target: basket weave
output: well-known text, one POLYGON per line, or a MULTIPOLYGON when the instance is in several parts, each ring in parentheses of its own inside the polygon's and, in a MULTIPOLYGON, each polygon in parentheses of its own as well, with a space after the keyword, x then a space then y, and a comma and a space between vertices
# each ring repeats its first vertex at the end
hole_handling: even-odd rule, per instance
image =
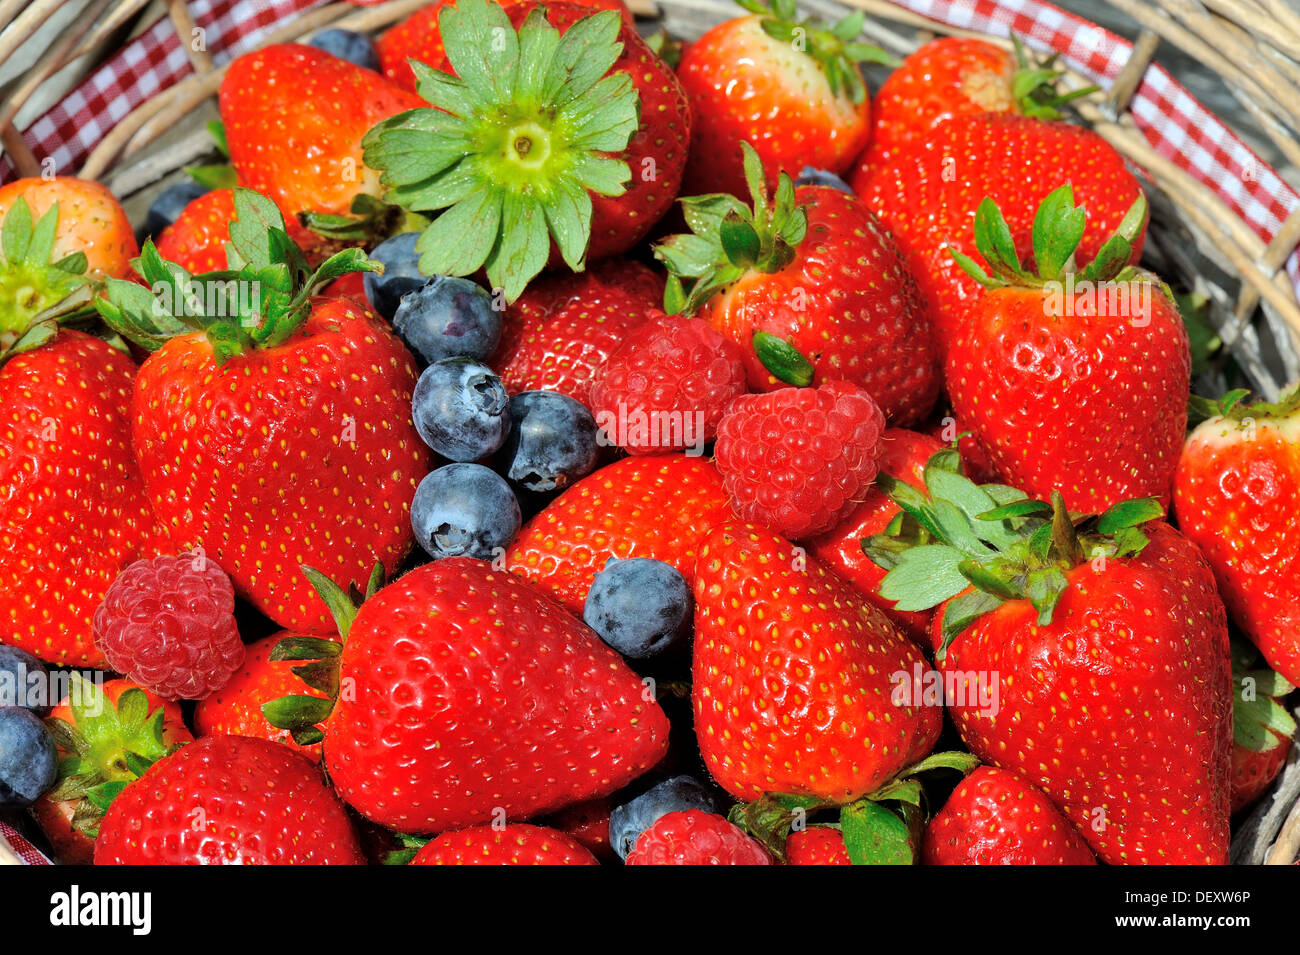
MULTIPOLYGON (((1142 171, 1152 209, 1146 259, 1160 274, 1208 297, 1212 324, 1255 388, 1270 399, 1300 374, 1300 254, 1300 200, 1289 190, 1284 202, 1292 210, 1267 240, 1217 191, 1147 139, 1129 109, 1161 43, 1172 45, 1218 75, 1253 125, 1292 166, 1300 167, 1300 15, 1283 0, 1106 0, 1142 27, 1125 66, 1102 84, 1105 91, 1074 101, 1078 116, 1142 171)), ((205 152, 210 144, 199 115, 216 94, 225 70, 193 42, 195 23, 183 0, 165 0, 167 14, 194 71, 119 119, 77 169, 57 172, 104 180, 122 199, 153 194, 167 178, 205 152)), ((869 13, 864 36, 893 53, 904 56, 935 34, 982 37, 1008 49, 1012 13, 991 0, 799 0, 802 10, 833 20, 856 7, 869 13), (997 10, 995 26, 983 33, 921 15, 923 9, 961 23, 987 22, 989 9, 997 10)), ((9 88, 0 102, 0 144, 15 174, 40 175, 41 160, 13 123, 25 104, 47 79, 69 64, 101 49, 152 0, 88 0, 82 13, 9 88)), ((1234 862, 1287 864, 1300 855, 1300 754, 1295 747, 1273 792, 1234 833, 1234 862)), ((306 39, 329 26, 376 33, 426 4, 429 0, 392 0, 367 8, 332 2, 275 24, 258 45, 306 39)), ((661 23, 672 35, 691 40, 738 9, 727 0, 629 0, 629 5, 649 30, 661 23)), ((0 65, 10 56, 69 0, 0 0, 0 65)), ((1072 89, 1096 83, 1065 57, 1064 87, 1072 89)), ((1044 38, 1030 33, 1027 45, 1046 50, 1044 38)))

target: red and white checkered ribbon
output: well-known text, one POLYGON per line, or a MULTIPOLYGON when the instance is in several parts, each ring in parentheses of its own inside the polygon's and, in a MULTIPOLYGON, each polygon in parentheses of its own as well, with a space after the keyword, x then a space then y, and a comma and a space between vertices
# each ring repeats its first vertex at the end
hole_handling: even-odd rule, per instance
POLYGON ((51 865, 50 860, 34 847, 21 835, 3 820, 0 818, 0 864, 12 863, 14 856, 25 865, 51 865))

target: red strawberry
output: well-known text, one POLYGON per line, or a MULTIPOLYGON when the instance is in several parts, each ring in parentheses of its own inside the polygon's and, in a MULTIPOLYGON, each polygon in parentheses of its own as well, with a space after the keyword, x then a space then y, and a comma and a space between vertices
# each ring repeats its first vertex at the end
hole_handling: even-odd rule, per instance
POLYGON ((709 460, 685 455, 665 455, 622 459, 593 473, 570 487, 525 525, 507 550, 507 567, 548 591, 579 616, 592 580, 610 557, 647 557, 673 564, 689 582, 694 572, 698 541, 710 528, 731 516, 718 471, 709 460))
POLYGON ((426 844, 411 861, 410 865, 598 865, 596 858, 577 841, 556 830, 523 824, 510 824, 502 827, 487 825, 445 833, 426 844))
POLYGON ((426 274, 470 275, 484 268, 490 285, 512 302, 547 263, 580 271, 585 261, 622 254, 639 242, 670 207, 678 191, 690 135, 690 110, 674 73, 618 14, 571 3, 517 3, 505 10, 484 0, 461 0, 439 10, 439 33, 456 37, 440 74, 420 66, 420 93, 431 104, 378 125, 364 140, 366 163, 382 171, 388 199, 413 212, 439 215, 420 238, 421 268, 426 274))
POLYGON ((986 452, 970 430, 958 419, 949 413, 929 427, 926 433, 948 446, 955 446, 961 458, 964 473, 977 484, 1000 483, 1002 479, 994 468, 986 452))
POLYGON ((772 533, 752 525, 729 523, 714 529, 700 544, 695 577, 695 628, 692 696, 698 741, 706 766, 719 784, 738 799, 751 800, 770 792, 812 797, 845 804, 876 790, 881 784, 928 753, 938 737, 942 717, 937 707, 893 703, 894 674, 909 674, 924 661, 919 650, 852 586, 772 533))
POLYGON ((322 779, 316 767, 304 757, 270 741, 236 736, 215 736, 199 740, 158 761, 114 800, 101 823, 95 850, 95 865, 258 864, 364 864, 364 860, 345 808, 322 779))
POLYGON ((981 489, 956 472, 954 461, 937 457, 927 469, 927 495, 901 484, 885 485, 898 504, 934 535, 921 546, 907 548, 899 538, 869 538, 868 553, 892 567, 880 590, 904 609, 924 609, 946 600, 933 624, 938 666, 948 691, 948 712, 974 755, 997 767, 1018 771, 1051 799, 1106 863, 1224 863, 1228 846, 1228 765, 1232 733, 1228 642, 1225 614, 1211 574, 1195 546, 1159 520, 1161 506, 1152 498, 1118 504, 1098 518, 1070 517, 1058 492, 1049 506, 996 486, 981 489))
POLYGON ((809 165, 842 174, 869 139, 871 106, 857 65, 864 60, 888 61, 882 50, 857 41, 866 15, 857 12, 831 27, 815 20, 798 21, 793 0, 749 0, 741 5, 755 14, 725 21, 709 30, 683 53, 678 72, 694 113, 695 126, 685 184, 690 194, 719 193, 744 194, 745 180, 739 147, 746 141, 758 151, 768 183, 775 183, 781 170, 796 174, 809 165))
MULTIPOLYGON (((230 224, 237 220, 233 189, 223 188, 204 193, 188 203, 174 222, 163 230, 156 243, 159 254, 164 258, 181 265, 193 274, 227 269, 226 247, 230 224)), ((286 231, 303 250, 309 261, 323 260, 330 249, 328 242, 300 225, 291 215, 286 221, 286 231)), ((359 283, 361 276, 353 274, 359 283)))
POLYGON ((1291 750, 1297 723, 1280 700, 1295 688, 1271 669, 1258 668, 1258 654, 1251 645, 1233 639, 1233 743, 1231 761, 1231 811, 1235 813, 1247 807, 1266 791, 1280 772, 1291 750))
POLYGON ((1019 773, 983 765, 963 780, 928 825, 923 842, 923 863, 930 865, 1096 865, 1096 860, 1081 836, 1040 790, 1029 784, 1019 773))
POLYGON ((628 334, 662 311, 664 280, 644 265, 619 259, 607 259, 578 274, 543 277, 530 284, 521 297, 507 308, 500 343, 491 363, 511 393, 530 390, 554 390, 589 405, 590 381, 596 369, 618 348, 628 334))
MULTIPOLYGON (((86 266, 83 270, 96 279, 107 277, 123 278, 129 274, 131 261, 139 251, 129 219, 111 192, 98 182, 62 176, 47 179, 42 177, 21 178, 0 186, 0 219, 4 219, 22 199, 35 222, 58 205, 58 218, 47 261, 56 262, 79 253, 85 256, 86 266)), ((8 319, 0 316, 0 330, 5 328, 8 319)), ((31 289, 19 285, 19 289, 31 295, 31 289)))
POLYGON ((1174 487, 1174 510, 1181 530, 1205 552, 1231 615, 1261 651, 1268 664, 1292 684, 1300 682, 1300 540, 1295 531, 1296 500, 1300 500, 1300 389, 1298 385, 1275 404, 1242 405, 1239 391, 1214 408, 1198 402, 1209 416, 1188 438, 1178 463, 1174 487))
MULTIPOLYGON (((350 299, 307 298, 306 291, 323 277, 365 267, 365 255, 355 248, 338 254, 309 279, 302 258, 281 230, 262 225, 279 217, 274 205, 248 190, 238 191, 235 205, 248 204, 232 231, 232 242, 249 265, 223 284, 238 289, 238 300, 201 295, 218 306, 201 317, 206 331, 193 333, 178 323, 158 328, 153 298, 133 285, 110 283, 110 301, 100 311, 124 335, 159 348, 143 365, 135 383, 133 440, 149 498, 177 549, 200 550, 228 573, 238 592, 283 627, 327 634, 333 628, 298 567, 308 561, 347 584, 365 582, 377 560, 391 574, 413 542, 408 512, 415 485, 428 471, 428 453, 411 423, 410 404, 416 373, 411 355, 379 319, 350 299), (273 266, 267 243, 276 234, 298 285, 286 292, 261 283, 261 269, 273 266)), ((141 260, 147 279, 169 288, 165 266, 148 245, 141 260)))
POLYGON ((862 203, 838 189, 820 186, 795 187, 783 176, 774 200, 768 198, 754 152, 745 147, 755 205, 752 212, 732 197, 704 196, 682 200, 695 235, 672 236, 655 249, 672 274, 666 298, 674 311, 699 314, 742 348, 752 390, 772 391, 787 384, 805 385, 845 378, 869 392, 893 424, 905 424, 923 419, 935 400, 940 385, 938 356, 913 284, 890 237, 862 203), (693 281, 687 294, 680 280, 693 281))
POLYGON ((770 865, 773 861, 762 845, 722 816, 700 810, 685 810, 666 813, 641 834, 626 860, 626 865, 770 865))
POLYGON ((549 817, 548 824, 571 838, 589 851, 600 861, 614 861, 617 857, 611 844, 609 824, 612 807, 610 798, 600 798, 570 805, 549 817))
POLYGON ((786 843, 786 864, 806 866, 837 865, 850 865, 851 861, 840 829, 828 826, 815 825, 791 833, 786 843))
MULTIPOLYGON (((1080 203, 1087 209, 1087 229, 1076 255, 1079 266, 1091 262, 1141 194, 1138 181, 1126 168, 1122 157, 1099 135, 1082 127, 1010 114, 984 114, 952 118, 908 149, 900 149, 888 165, 859 170, 850 184, 890 231, 917 285, 941 351, 962 328, 966 309, 980 295, 980 285, 957 265, 948 249, 974 255, 972 222, 982 199, 991 198, 1005 215, 1017 252, 1026 258, 1032 249, 1032 222, 1042 200, 1057 187, 1070 182, 1080 203)), ((1145 217, 1133 233, 1130 261, 1137 263, 1145 233, 1145 217)))
MULTIPOLYGON (((883 531, 900 512, 898 506, 881 490, 873 486, 859 505, 833 529, 807 542, 809 552, 862 591, 873 604, 879 608, 916 641, 924 646, 928 642, 929 613, 895 610, 893 602, 880 596, 879 587, 886 572, 863 553, 861 540, 883 531)), ((911 431, 890 428, 882 432, 879 471, 918 488, 924 488, 923 469, 931 457, 942 449, 942 445, 930 437, 911 431)))
MULTIPOLYGON (((976 242, 995 276, 982 275, 987 286, 948 345, 946 382, 957 416, 970 426, 997 471, 1013 485, 1042 498, 1059 488, 1070 508, 1094 514, 1128 497, 1154 496, 1167 504, 1186 425, 1186 405, 1190 379, 1190 348, 1184 322, 1158 279, 1127 266, 1135 225, 1145 218, 1145 203, 1141 198, 1095 265, 1074 273, 1066 264, 1085 228, 1085 211, 1074 206, 1072 187, 1063 186, 1045 199, 1035 220, 1036 275, 1024 272, 1014 254, 1005 258, 998 250, 998 236, 1007 233, 996 206, 986 199, 976 220, 976 242)), ((965 260, 974 275, 982 272, 971 260, 965 260)))

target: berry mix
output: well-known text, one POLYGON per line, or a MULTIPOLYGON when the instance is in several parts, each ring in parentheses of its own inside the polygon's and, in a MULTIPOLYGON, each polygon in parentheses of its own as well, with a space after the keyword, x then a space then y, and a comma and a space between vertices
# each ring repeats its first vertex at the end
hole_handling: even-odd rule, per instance
POLYGON ((935 39, 900 63, 860 40, 862 14, 831 24, 801 18, 792 0, 755 0, 690 45, 641 38, 620 0, 437 0, 374 39, 342 29, 240 55, 220 85, 219 161, 158 195, 138 233, 103 185, 70 177, 19 179, 0 190, 0 812, 26 815, 58 861, 83 864, 306 863, 719 865, 1226 863, 1232 814, 1255 802, 1282 768, 1296 727, 1282 702, 1300 676, 1300 540, 1291 517, 1300 492, 1300 388, 1269 404, 1236 392, 1193 399, 1190 336, 1171 289, 1140 264, 1149 211, 1138 180, 1105 139, 1069 121, 1051 69, 977 39, 935 39), (892 69, 873 95, 862 79, 866 62, 892 69))

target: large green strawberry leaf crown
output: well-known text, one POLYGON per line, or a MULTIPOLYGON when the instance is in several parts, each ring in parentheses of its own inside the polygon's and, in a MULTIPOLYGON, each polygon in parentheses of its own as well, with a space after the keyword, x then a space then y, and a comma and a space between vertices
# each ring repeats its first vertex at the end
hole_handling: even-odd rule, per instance
POLYGON ((359 607, 384 585, 384 568, 378 562, 372 571, 364 594, 352 585, 346 591, 315 568, 303 565, 302 569, 315 591, 328 608, 336 626, 340 642, 314 637, 296 636, 286 637, 277 642, 268 658, 272 661, 296 661, 292 671, 307 686, 325 694, 325 698, 304 694, 291 694, 268 702, 262 706, 263 715, 275 727, 287 730, 299 745, 312 745, 324 739, 319 726, 332 712, 340 692, 340 657, 359 607))
POLYGON ((1296 383, 1282 393, 1275 402, 1261 401, 1251 403, 1244 401, 1251 393, 1245 389, 1233 389, 1217 400, 1192 394, 1189 400, 1190 419, 1193 424, 1212 418, 1222 418, 1240 425, 1245 425, 1266 420, 1288 418, 1300 412, 1300 383, 1296 383))
POLYGON ((902 510, 885 530, 862 541, 863 553, 887 571, 879 592, 900 610, 921 611, 945 604, 940 620, 943 642, 937 656, 941 659, 952 640, 979 618, 1009 600, 1028 600, 1038 612, 1039 625, 1048 625, 1067 584, 1067 572, 1085 562, 1130 557, 1140 553, 1149 542, 1142 526, 1163 516, 1163 508, 1154 497, 1117 503, 1099 516, 1069 513, 1059 492, 1053 492, 1051 502, 1031 500, 1022 491, 999 484, 977 485, 961 473, 960 456, 947 448, 926 462, 923 492, 890 475, 879 475, 876 483, 902 510))
POLYGON ((382 272, 382 266, 355 247, 338 252, 312 271, 302 252, 287 233, 283 216, 273 202, 252 190, 240 188, 234 191, 235 220, 231 222, 226 250, 228 269, 195 275, 178 264, 162 258, 151 240, 146 242, 139 258, 131 263, 149 286, 115 278, 106 281, 106 295, 94 302, 105 322, 118 333, 151 351, 177 336, 199 330, 207 337, 219 365, 252 348, 272 348, 290 338, 309 317, 311 296, 320 286, 347 273, 362 271, 382 272))
POLYGON ((859 41, 866 18, 866 11, 857 11, 830 25, 816 18, 799 19, 795 0, 737 0, 740 6, 761 18, 759 23, 765 33, 775 39, 789 43, 797 50, 813 58, 823 71, 833 94, 844 94, 852 103, 861 104, 866 97, 866 89, 859 64, 870 62, 896 67, 901 63, 879 47, 859 41))
POLYGON ((1234 636, 1232 642, 1232 672, 1234 692, 1234 743, 1252 752, 1267 752, 1275 749, 1294 736, 1297 726, 1296 721, 1280 700, 1296 688, 1273 670, 1261 665, 1258 652, 1242 638, 1234 636))
POLYGON ((1014 49, 1016 66, 1011 85, 1012 94, 1022 115, 1044 120, 1056 120, 1062 117, 1062 108, 1074 100, 1099 91, 1098 86, 1088 86, 1061 93, 1057 90, 1063 72, 1056 66, 1060 55, 1055 53, 1036 62, 1029 54, 1019 36, 1012 32, 1011 39, 1014 49))
POLYGON ((52 800, 79 800, 71 822, 75 829, 94 838, 100 820, 111 803, 129 783, 140 777, 158 760, 179 748, 182 744, 168 745, 164 740, 165 713, 161 705, 150 711, 146 694, 138 688, 131 688, 121 694, 115 704, 98 685, 73 672, 68 701, 74 723, 51 717, 45 721, 55 742, 65 753, 59 764, 58 781, 49 794, 52 800))
POLYGON ((547 263, 553 245, 571 270, 582 270, 590 238, 594 196, 622 196, 632 175, 628 163, 619 158, 640 126, 639 97, 627 72, 609 72, 623 52, 620 15, 607 10, 575 22, 563 35, 547 21, 543 7, 531 11, 517 32, 502 7, 482 0, 465 0, 440 12, 439 27, 453 75, 411 60, 419 94, 432 106, 403 112, 376 125, 363 139, 365 164, 380 172, 386 200, 416 214, 440 212, 419 238, 420 270, 427 274, 470 275, 485 267, 489 282, 512 302, 547 263))

